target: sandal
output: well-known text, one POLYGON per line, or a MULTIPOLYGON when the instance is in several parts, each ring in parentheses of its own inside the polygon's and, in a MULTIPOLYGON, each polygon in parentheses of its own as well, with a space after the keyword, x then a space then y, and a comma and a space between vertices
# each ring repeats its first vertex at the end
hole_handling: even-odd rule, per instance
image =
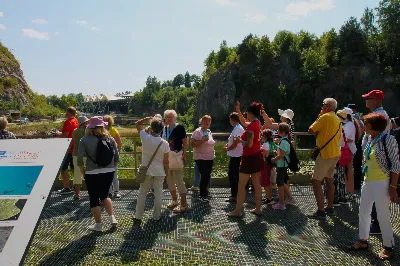
POLYGON ((189 205, 184 206, 186 207, 180 206, 179 206, 173 209, 173 213, 182 213, 188 211, 190 209, 189 205))
POLYGON ((179 204, 177 201, 170 201, 172 202, 168 204, 167 207, 170 208, 174 208, 180 205, 179 204))
POLYGON ((392 259, 394 255, 393 249, 392 248, 388 248, 384 247, 384 251, 383 249, 376 257, 377 260, 379 260, 383 261, 392 259), (388 252, 390 255, 384 253, 384 252, 388 252))
POLYGON ((254 209, 250 210, 250 212, 251 213, 257 216, 261 216, 262 214, 262 212, 258 212, 254 209))
POLYGON ((243 214, 242 213, 238 214, 237 213, 233 211, 234 212, 231 212, 226 214, 228 217, 241 218, 243 217, 243 214))
POLYGON ((350 251, 358 251, 365 250, 369 249, 369 244, 367 240, 357 240, 356 243, 350 246, 346 246, 346 248, 350 251), (361 247, 359 244, 366 245, 365 247, 361 247), (357 248, 356 246, 358 243, 358 246, 357 248))

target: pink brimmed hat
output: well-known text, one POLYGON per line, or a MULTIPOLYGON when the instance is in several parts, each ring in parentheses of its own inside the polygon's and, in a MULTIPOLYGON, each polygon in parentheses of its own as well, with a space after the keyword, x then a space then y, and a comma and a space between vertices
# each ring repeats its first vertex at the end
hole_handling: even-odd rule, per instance
POLYGON ((90 117, 90 121, 88 127, 88 128, 92 129, 98 127, 103 127, 107 125, 108 125, 108 123, 103 121, 103 117, 101 116, 95 116, 91 118, 90 117))

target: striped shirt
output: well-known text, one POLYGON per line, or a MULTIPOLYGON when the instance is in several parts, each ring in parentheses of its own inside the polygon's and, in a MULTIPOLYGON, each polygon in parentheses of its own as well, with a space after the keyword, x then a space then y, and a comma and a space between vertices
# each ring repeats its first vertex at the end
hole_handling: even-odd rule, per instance
MULTIPOLYGON (((376 147, 375 151, 376 159, 379 165, 385 174, 390 177, 391 172, 398 174, 400 173, 400 166, 399 151, 398 144, 395 138, 389 134, 383 133, 377 141, 376 143, 376 147), (388 155, 391 163, 391 167, 389 170, 389 164, 387 161, 387 159, 383 145, 383 138, 386 138, 386 144, 388 155)), ((372 142, 370 134, 368 136, 368 141, 366 146, 364 150, 364 154, 365 156, 367 149, 368 145, 372 142)), ((366 161, 364 156, 363 165, 365 165, 366 161)))
POLYGON ((2 130, 1 132, 0 130, 0 139, 16 139, 15 135, 13 133, 6 130, 2 130))

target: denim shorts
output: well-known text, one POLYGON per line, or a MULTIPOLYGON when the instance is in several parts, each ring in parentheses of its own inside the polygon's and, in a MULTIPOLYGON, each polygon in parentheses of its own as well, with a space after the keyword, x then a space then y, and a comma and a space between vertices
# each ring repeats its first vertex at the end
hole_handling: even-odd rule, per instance
POLYGON ((69 165, 73 163, 73 158, 72 154, 67 154, 67 156, 66 156, 62 166, 61 171, 63 172, 68 170, 69 165))

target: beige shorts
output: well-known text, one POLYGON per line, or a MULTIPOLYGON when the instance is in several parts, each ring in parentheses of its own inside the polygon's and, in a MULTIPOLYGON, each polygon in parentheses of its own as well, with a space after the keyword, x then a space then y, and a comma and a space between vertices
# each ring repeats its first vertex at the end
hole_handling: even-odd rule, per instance
POLYGON ((186 186, 183 179, 183 173, 184 169, 170 169, 168 172, 167 180, 167 184, 170 191, 173 191, 177 189, 179 194, 186 194, 187 192, 186 186))
POLYGON ((333 158, 327 159, 322 159, 320 155, 316 159, 315 163, 314 170, 312 178, 313 179, 322 181, 325 178, 333 178, 336 165, 340 157, 333 158))
POLYGON ((276 183, 276 179, 277 175, 276 169, 275 167, 271 169, 271 174, 270 179, 271 183, 275 184, 276 183))
MULTIPOLYGON (((82 181, 83 177, 79 167, 77 163, 77 156, 73 156, 74 171, 74 175, 73 184, 75 185, 82 185, 82 181)), ((86 164, 86 158, 83 158, 84 164, 86 164)))

